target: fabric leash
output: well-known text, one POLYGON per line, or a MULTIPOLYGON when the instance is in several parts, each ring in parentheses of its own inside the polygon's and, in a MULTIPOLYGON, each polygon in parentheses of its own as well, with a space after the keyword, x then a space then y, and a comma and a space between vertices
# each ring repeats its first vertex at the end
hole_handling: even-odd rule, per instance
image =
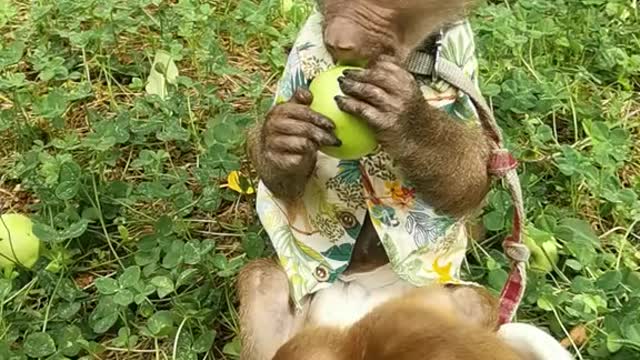
POLYGON ((440 56, 440 43, 442 36, 441 31, 435 42, 435 53, 417 51, 412 54, 405 64, 409 72, 419 75, 431 76, 434 80, 438 78, 443 80, 467 94, 476 106, 483 127, 489 134, 493 141, 493 148, 488 167, 491 174, 504 180, 514 205, 514 212, 512 233, 506 237, 502 244, 505 254, 511 262, 511 270, 501 293, 499 303, 499 325, 511 322, 521 302, 526 285, 526 266, 530 253, 523 241, 523 231, 525 215, 521 188, 517 172, 518 163, 512 155, 503 145, 503 138, 490 108, 476 86, 463 72, 456 64, 440 56))

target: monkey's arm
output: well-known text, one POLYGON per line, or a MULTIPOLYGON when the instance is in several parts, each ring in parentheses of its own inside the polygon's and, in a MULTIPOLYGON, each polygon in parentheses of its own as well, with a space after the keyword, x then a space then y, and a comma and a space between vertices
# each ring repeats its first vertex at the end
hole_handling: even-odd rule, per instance
POLYGON ((490 182, 487 166, 490 150, 487 139, 481 128, 452 119, 445 112, 425 104, 418 108, 397 138, 398 142, 387 147, 387 151, 398 163, 407 178, 411 181, 422 198, 434 208, 453 216, 463 216, 478 207, 489 190, 490 182))
POLYGON ((340 80, 342 89, 346 96, 340 96, 335 99, 341 109, 365 119, 376 131, 378 139, 387 153, 393 157, 424 200, 438 210, 453 216, 462 216, 478 207, 489 188, 489 178, 487 164, 489 149, 487 138, 478 126, 454 120, 443 111, 428 105, 418 85, 412 75, 388 58, 383 56, 368 69, 361 71, 345 71, 345 76, 340 80))

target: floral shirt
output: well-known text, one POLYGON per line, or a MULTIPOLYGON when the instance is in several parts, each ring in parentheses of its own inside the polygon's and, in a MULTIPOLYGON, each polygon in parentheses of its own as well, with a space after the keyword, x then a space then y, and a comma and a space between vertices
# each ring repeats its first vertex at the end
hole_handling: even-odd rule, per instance
MULTIPOLYGON (((348 266, 354 246, 367 212, 387 254, 392 268, 400 278, 416 286, 423 286, 431 282, 462 283, 459 279, 460 267, 465 255, 467 243, 463 222, 437 213, 432 207, 416 196, 416 191, 385 152, 380 149, 360 160, 340 160, 319 152, 315 170, 308 182, 303 196, 291 205, 277 199, 261 181, 257 187, 257 212, 290 282, 292 300, 299 308, 305 296, 330 286, 348 266)), ((279 82, 275 102, 287 101, 298 87, 307 87, 316 74, 334 65, 331 57, 324 47, 321 27, 322 15, 315 11, 303 26, 288 59, 284 74, 279 82)), ((429 104, 444 110, 457 120, 479 122, 477 112, 468 96, 443 81, 432 82, 431 77, 416 77, 429 104)), ((472 32, 468 21, 462 21, 449 27, 443 35, 441 56, 459 65, 467 76, 477 85, 477 63, 472 32)))

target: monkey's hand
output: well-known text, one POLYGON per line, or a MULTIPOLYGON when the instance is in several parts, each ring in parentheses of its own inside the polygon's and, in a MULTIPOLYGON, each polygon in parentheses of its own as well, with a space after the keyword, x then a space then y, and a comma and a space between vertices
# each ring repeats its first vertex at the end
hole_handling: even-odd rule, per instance
POLYGON ((308 90, 298 89, 290 101, 274 106, 267 115, 264 123, 249 134, 249 153, 261 179, 274 195, 280 198, 289 200, 294 199, 302 194, 307 181, 315 166, 318 147, 331 145, 335 146, 341 144, 332 131, 335 127, 332 121, 308 108, 312 101, 312 95, 308 90))
POLYGON ((387 153, 397 161, 406 176, 415 186, 421 197, 436 209, 454 216, 462 216, 477 208, 488 191, 489 185, 487 166, 490 149, 487 139, 480 127, 474 127, 451 118, 443 111, 428 105, 414 77, 390 58, 383 56, 368 68, 363 70, 348 70, 340 80, 342 92, 347 96, 336 96, 337 104, 342 110, 364 119, 371 125, 376 132, 378 140, 387 153))
POLYGON ((346 70, 343 77, 339 78, 341 89, 346 96, 335 97, 338 105, 342 110, 365 119, 376 132, 378 140, 387 151, 392 151, 404 142, 399 144, 397 140, 411 133, 412 125, 419 121, 424 126, 427 104, 417 83, 410 73, 395 63, 390 57, 382 56, 379 60, 375 61, 370 68, 362 70, 346 70))

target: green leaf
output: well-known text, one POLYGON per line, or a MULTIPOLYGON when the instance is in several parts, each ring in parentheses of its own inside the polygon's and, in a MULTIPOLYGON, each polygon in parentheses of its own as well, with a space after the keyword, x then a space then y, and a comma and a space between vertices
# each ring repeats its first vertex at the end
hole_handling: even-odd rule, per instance
POLYGON ((176 348, 176 360, 198 360, 197 354, 192 348, 192 335, 187 332, 183 332, 178 340, 176 348))
POLYGON ((81 308, 81 304, 77 302, 61 302, 58 306, 56 312, 60 320, 64 320, 65 321, 70 320, 75 317, 78 312, 81 308))
POLYGON ((173 231, 174 227, 174 224, 172 220, 169 216, 164 215, 159 218, 158 219, 154 225, 155 232, 160 235, 167 236, 165 235, 169 235, 174 232, 173 231))
POLYGON ((158 337, 166 336, 170 333, 174 325, 174 324, 170 311, 158 311, 149 318, 147 322, 147 328, 151 335, 158 337))
POLYGON ((81 219, 81 220, 71 225, 66 229, 58 233, 61 240, 65 240, 77 238, 84 234, 88 227, 89 221, 85 219, 81 219))
POLYGON ((580 271, 583 269, 583 265, 579 262, 573 259, 568 259, 565 263, 565 265, 576 271, 580 271))
POLYGON ((107 331, 115 324, 118 319, 119 313, 118 305, 114 301, 112 297, 102 297, 97 306, 89 317, 89 324, 95 333, 101 334, 107 331))
POLYGON ((220 270, 227 270, 228 266, 228 261, 226 257, 224 255, 220 254, 215 254, 213 257, 212 262, 215 267, 220 270))
POLYGON ((34 108, 37 114, 42 116, 48 119, 52 119, 57 118, 62 116, 66 110, 68 105, 68 101, 66 96, 66 92, 60 89, 56 88, 51 90, 48 94, 41 98, 34 104, 34 108))
POLYGON ((483 216, 483 222, 487 230, 492 231, 498 231, 502 230, 505 226, 505 218, 502 212, 495 211, 491 211, 483 216))
POLYGON ((508 273, 503 269, 497 269, 489 272, 488 279, 489 284, 493 289, 498 290, 502 289, 508 277, 508 273))
POLYGON ((119 289, 119 285, 117 281, 113 279, 104 277, 103 278, 99 278, 95 280, 95 284, 97 289, 99 290, 101 294, 108 295, 114 294, 119 289))
POLYGON ((207 186, 203 189, 201 197, 198 203, 199 208, 204 211, 213 211, 217 209, 220 205, 222 199, 218 187, 214 186, 207 186))
POLYGON ((81 169, 79 165, 74 161, 66 161, 60 165, 60 169, 59 176, 60 182, 55 191, 57 197, 62 200, 69 200, 76 196, 79 188, 79 178, 81 173, 81 169))
POLYGON ((39 358, 51 355, 56 352, 56 348, 54 340, 46 333, 40 332, 38 333, 32 333, 27 336, 24 343, 24 349, 27 355, 34 358, 39 358))
POLYGON ((55 229, 48 225, 38 222, 34 222, 33 227, 33 232, 38 238, 44 242, 51 243, 59 241, 58 233, 55 229))
POLYGON ((572 281, 571 288, 574 292, 579 293, 584 293, 591 292, 595 290, 594 283, 593 281, 585 277, 581 276, 576 276, 572 281))
POLYGON ((623 346, 623 342, 619 335, 615 333, 611 333, 607 335, 606 343, 607 349, 609 352, 614 353, 618 352, 622 347, 623 346))
POLYGON ((183 285, 185 285, 192 281, 195 276, 198 272, 198 270, 193 268, 190 268, 180 273, 176 282, 176 288, 178 288, 183 285))
POLYGON ((167 123, 163 125, 161 131, 157 132, 156 136, 158 140, 165 142, 172 141, 188 141, 190 137, 189 131, 182 127, 180 123, 177 120, 173 119, 167 123))
POLYGON ((157 276, 151 279, 151 283, 157 290, 159 298, 163 298, 170 293, 174 291, 174 286, 173 281, 169 278, 165 276, 157 276))
MULTIPOLYGON (((256 233, 251 232, 247 234, 243 237, 242 242, 243 248, 249 259, 256 259, 262 257, 265 249, 265 244, 263 239, 256 233)), ((332 255, 340 257, 340 250, 336 247, 332 247, 332 251, 335 248, 338 253, 330 253, 332 255)), ((322 253, 332 259, 338 260, 324 253, 322 253)), ((349 244, 342 244, 350 247, 352 246, 349 244)))
POLYGON ((553 303, 546 298, 545 297, 541 297, 537 300, 537 304, 540 309, 547 311, 553 311, 554 307, 553 303))
POLYGON ((188 242, 184 247, 184 261, 185 263, 190 265, 194 265, 198 264, 201 260, 200 251, 199 245, 193 242, 188 242))
POLYGON ((622 327, 622 331, 625 338, 635 343, 640 343, 640 324, 637 323, 637 319, 630 319, 628 316, 623 322, 622 327))
POLYGON ((113 340, 113 343, 115 346, 122 347, 129 349, 134 348, 138 341, 139 337, 131 334, 131 330, 127 327, 121 327, 118 332, 118 337, 113 340))
POLYGON ((135 260, 136 264, 140 266, 144 266, 158 262, 160 258, 161 248, 157 247, 149 251, 141 251, 137 252, 135 256, 135 260))
POLYGON ((138 282, 140 280, 141 270, 139 266, 131 266, 126 269, 120 276, 118 280, 120 286, 127 288, 128 287, 134 287, 138 282))
POLYGON ((232 341, 226 343, 223 348, 223 353, 230 356, 239 357, 241 348, 241 343, 239 337, 235 337, 232 341))
POLYGON ((597 247, 600 245, 600 241, 591 227, 586 221, 579 219, 569 218, 561 220, 559 225, 556 229, 556 235, 562 239, 569 242, 573 241, 582 242, 586 242, 597 247))
POLYGON ((66 356, 72 357, 78 355, 78 354, 82 348, 81 343, 84 339, 80 328, 74 325, 70 325, 65 327, 60 331, 58 331, 55 337, 56 343, 60 351, 66 356))
POLYGON ((175 268, 180 265, 183 261, 184 257, 184 245, 182 242, 174 241, 171 245, 169 252, 167 254, 163 259, 162 266, 167 269, 171 269, 175 268))
POLYGON ((114 302, 122 306, 127 306, 132 303, 133 303, 134 299, 134 295, 133 294, 130 290, 126 289, 121 289, 115 294, 114 298, 114 302))
POLYGON ((206 331, 201 334, 194 342, 192 346, 193 350, 199 353, 204 353, 208 351, 212 348, 216 335, 217 334, 215 330, 209 330, 211 331, 206 331))
POLYGON ((601 289, 607 291, 612 290, 616 288, 621 284, 622 278, 622 274, 618 271, 609 271, 601 275, 596 282, 596 286, 601 289))
POLYGON ((2 300, 6 298, 10 293, 12 289, 12 283, 10 280, 6 279, 0 279, 0 300, 2 300))

